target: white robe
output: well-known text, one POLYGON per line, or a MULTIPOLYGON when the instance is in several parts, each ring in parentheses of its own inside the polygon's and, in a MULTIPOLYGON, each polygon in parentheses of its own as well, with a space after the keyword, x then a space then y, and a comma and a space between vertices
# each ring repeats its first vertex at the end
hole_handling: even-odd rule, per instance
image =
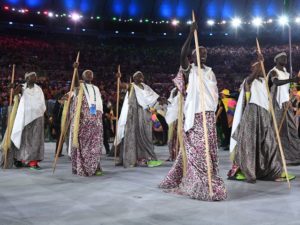
MULTIPOLYGON (((260 80, 256 79, 252 82, 250 92, 251 90, 251 94, 250 98, 249 103, 255 104, 269 111, 270 107, 269 102, 268 95, 264 78, 259 78, 260 80)), ((230 152, 234 152, 233 151, 237 143, 235 139, 233 138, 232 137, 238 126, 242 118, 243 112, 243 107, 242 109, 243 104, 245 91, 244 89, 244 85, 246 81, 244 81, 241 86, 241 89, 239 97, 235 111, 234 117, 231 134, 230 147, 230 152)))
POLYGON ((177 95, 173 97, 173 93, 177 90, 176 89, 175 87, 174 89, 172 89, 170 96, 168 99, 169 103, 167 107, 167 110, 165 118, 168 125, 172 124, 172 123, 178 119, 178 109, 179 101, 179 97, 178 93, 177 95))
POLYGON ((84 93, 88 103, 88 104, 90 108, 92 104, 95 104, 96 106, 96 110, 98 110, 102 112, 103 114, 103 104, 101 94, 99 88, 97 86, 90 84, 86 84, 87 89, 86 89, 84 84, 84 93), (96 97, 95 99, 95 95, 96 93, 96 97), (95 89, 95 94, 94 92, 95 89), (95 101, 96 98, 96 103, 95 101), (93 88, 94 86, 94 90, 93 88))
POLYGON ((198 71, 197 67, 193 63, 190 71, 187 92, 187 96, 184 105, 185 122, 184 127, 185 132, 186 132, 193 127, 194 123, 195 114, 205 111, 211 111, 215 112, 217 108, 218 104, 218 92, 217 83, 215 75, 210 67, 205 66, 201 69, 202 71, 201 76, 203 76, 204 86, 204 108, 201 108, 200 99, 201 98, 200 93, 200 87, 198 71))
MULTIPOLYGON (((277 87, 276 99, 280 109, 282 108, 283 104, 284 103, 289 101, 290 99, 289 92, 290 86, 289 82, 288 84, 282 85, 277 87)), ((286 68, 282 68, 285 70, 283 71, 279 70, 275 67, 269 72, 268 76, 273 71, 275 71, 278 76, 278 80, 286 80, 290 78, 290 74, 286 71, 286 68)))
MULTIPOLYGON (((142 84, 144 88, 144 89, 139 88, 137 85, 133 84, 138 103, 143 109, 147 109, 152 106, 156 103, 159 96, 159 95, 152 90, 149 86, 143 83, 142 84)), ((124 100, 120 116, 118 121, 118 125, 117 134, 115 140, 115 145, 116 145, 120 144, 125 135, 125 130, 129 106, 128 102, 129 98, 129 93, 127 92, 124 100)))
POLYGON ((23 84, 23 92, 20 101, 16 116, 14 125, 12 131, 11 139, 14 144, 16 148, 20 149, 21 143, 22 131, 24 130, 25 126, 29 124, 34 121, 34 120, 43 116, 46 110, 46 107, 44 95, 42 89, 37 85, 35 83, 33 88, 27 88, 27 84, 23 84))

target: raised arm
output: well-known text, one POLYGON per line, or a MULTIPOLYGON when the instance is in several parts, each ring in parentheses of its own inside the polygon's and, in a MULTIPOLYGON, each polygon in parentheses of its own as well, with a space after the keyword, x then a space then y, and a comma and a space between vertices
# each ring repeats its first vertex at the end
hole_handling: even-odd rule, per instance
POLYGON ((189 66, 188 55, 190 51, 190 47, 191 43, 194 33, 195 30, 197 30, 197 23, 196 24, 195 22, 191 25, 189 34, 183 46, 181 51, 180 62, 181 67, 185 70, 188 69, 189 66))

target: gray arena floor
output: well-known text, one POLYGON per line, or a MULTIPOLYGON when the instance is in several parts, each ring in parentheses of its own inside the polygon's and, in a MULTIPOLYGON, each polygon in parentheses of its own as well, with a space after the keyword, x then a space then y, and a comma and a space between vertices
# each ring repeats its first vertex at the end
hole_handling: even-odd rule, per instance
MULTIPOLYGON (((189 199, 185 197, 162 192, 157 186, 160 181, 166 174, 171 167, 171 163, 166 163, 160 168, 139 168, 125 169, 113 166, 113 159, 103 156, 102 163, 105 175, 101 177, 84 178, 72 175, 70 162, 67 157, 60 158, 56 172, 53 176, 51 167, 53 158, 54 143, 47 143, 45 161, 41 163, 43 170, 39 171, 31 171, 27 169, 0 170, 0 225, 79 225, 183 225, 187 224, 198 225, 251 225, 255 224, 264 225, 300 225, 300 167, 290 167, 289 171, 295 174, 298 178, 292 182, 292 187, 289 191, 286 183, 265 182, 259 181, 255 184, 225 180, 229 196, 228 201, 218 202, 205 202, 189 199)), ((221 176, 225 178, 230 165, 227 152, 219 151, 221 176)), ((167 147, 155 147, 160 159, 167 159, 167 147)))

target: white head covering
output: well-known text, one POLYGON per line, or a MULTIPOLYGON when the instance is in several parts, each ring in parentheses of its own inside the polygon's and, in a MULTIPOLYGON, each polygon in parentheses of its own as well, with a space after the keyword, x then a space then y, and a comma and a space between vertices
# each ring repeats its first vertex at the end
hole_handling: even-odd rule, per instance
POLYGON ((139 74, 144 74, 140 71, 138 71, 133 74, 133 78, 134 78, 139 74))
POLYGON ((282 56, 286 56, 288 55, 284 52, 282 52, 278 54, 274 57, 274 61, 276 64, 277 59, 282 56))
POLYGON ((36 76, 37 76, 36 72, 29 72, 25 73, 25 80, 29 77, 33 75, 36 76))
POLYGON ((84 70, 82 74, 82 77, 85 78, 86 77, 86 73, 89 72, 93 74, 91 75, 94 75, 92 70, 84 70))

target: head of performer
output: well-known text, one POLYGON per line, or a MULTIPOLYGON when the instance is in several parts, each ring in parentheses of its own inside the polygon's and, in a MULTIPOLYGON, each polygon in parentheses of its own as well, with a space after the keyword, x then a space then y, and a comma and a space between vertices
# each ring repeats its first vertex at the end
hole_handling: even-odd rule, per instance
POLYGON ((277 66, 284 67, 287 65, 287 54, 284 52, 282 52, 278 54, 274 57, 274 62, 275 62, 277 66))
POLYGON ((144 82, 144 76, 142 72, 140 71, 136 71, 138 72, 135 72, 133 76, 133 80, 135 84, 140 84, 144 82))
POLYGON ((256 76, 256 78, 263 77, 262 69, 261 66, 260 62, 256 61, 254 61, 251 65, 251 70, 252 74, 255 74, 256 76))
POLYGON ((94 72, 90 70, 86 70, 84 71, 83 71, 82 75, 82 79, 83 79, 85 83, 91 84, 94 76, 93 73, 94 72))
MULTIPOLYGON (((199 47, 200 57, 201 67, 204 67, 202 66, 206 63, 207 57, 207 49, 205 47, 201 46, 199 47)), ((193 61, 196 66, 197 64, 197 58, 196 49, 194 49, 192 53, 192 61, 193 61)))
POLYGON ((25 80, 28 86, 29 87, 33 87, 37 80, 37 76, 36 72, 28 72, 26 73, 25 74, 25 80))
POLYGON ((219 94, 221 94, 221 98, 224 99, 225 98, 229 98, 230 96, 230 91, 227 89, 223 89, 221 93, 219 94))

